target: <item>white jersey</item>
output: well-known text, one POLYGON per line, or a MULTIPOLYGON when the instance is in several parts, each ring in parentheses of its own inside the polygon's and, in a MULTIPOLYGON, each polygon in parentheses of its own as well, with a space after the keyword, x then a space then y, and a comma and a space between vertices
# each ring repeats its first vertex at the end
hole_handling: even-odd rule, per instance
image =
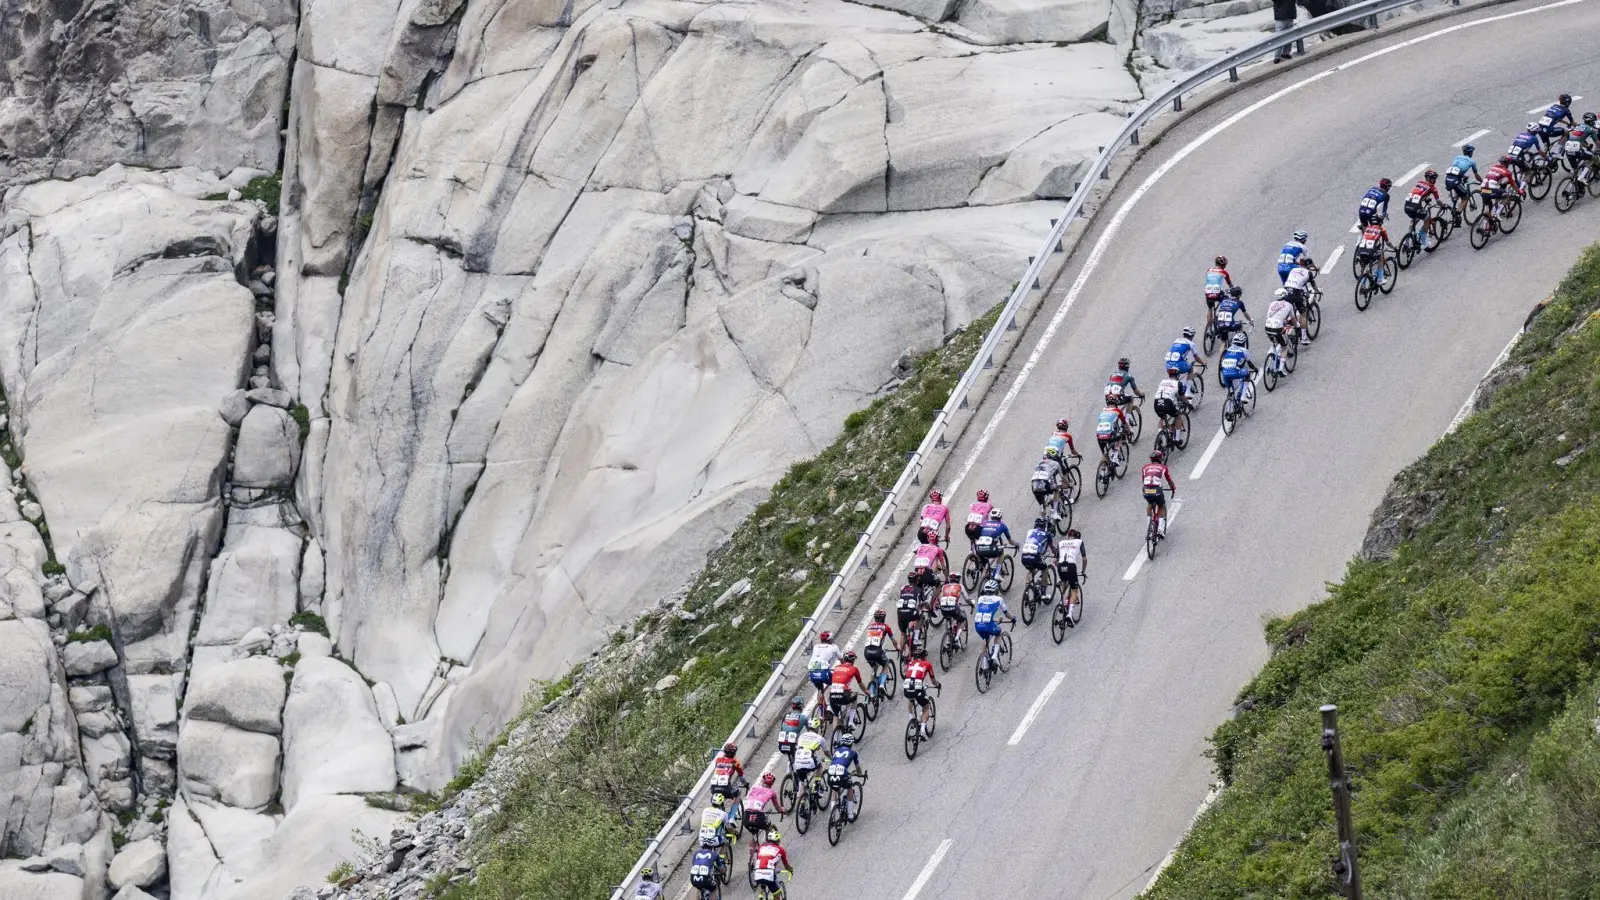
POLYGON ((1058 541, 1058 562, 1063 565, 1071 564, 1081 567, 1083 558, 1083 539, 1071 538, 1058 541))
POLYGON ((813 648, 808 668, 814 671, 820 669, 831 671, 839 662, 842 656, 842 652, 836 644, 830 643, 819 643, 813 648))
POLYGON ((1276 329, 1280 329, 1284 327, 1288 318, 1296 311, 1293 304, 1287 300, 1277 299, 1272 302, 1268 308, 1265 327, 1276 329))
POLYGON ((1311 270, 1303 266, 1297 266, 1288 273, 1284 285, 1291 290, 1305 290, 1312 276, 1311 270))
POLYGON ((1161 399, 1176 400, 1181 390, 1181 386, 1177 379, 1170 378, 1166 378, 1159 383, 1156 390, 1156 395, 1157 399, 1161 399))

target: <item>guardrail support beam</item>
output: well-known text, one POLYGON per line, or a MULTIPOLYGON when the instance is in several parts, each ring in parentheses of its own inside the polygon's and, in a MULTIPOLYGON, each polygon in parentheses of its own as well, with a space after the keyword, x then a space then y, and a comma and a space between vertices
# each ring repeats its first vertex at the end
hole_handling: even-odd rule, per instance
POLYGON ((1239 80, 1237 67, 1231 67, 1229 70, 1229 81, 1235 83, 1239 80))
POLYGON ((1130 143, 1135 146, 1139 145, 1139 132, 1136 128, 1131 134, 1130 139, 1130 143))
POLYGON ((1173 98, 1173 108, 1175 112, 1182 112, 1182 99, 1181 94, 1173 98))

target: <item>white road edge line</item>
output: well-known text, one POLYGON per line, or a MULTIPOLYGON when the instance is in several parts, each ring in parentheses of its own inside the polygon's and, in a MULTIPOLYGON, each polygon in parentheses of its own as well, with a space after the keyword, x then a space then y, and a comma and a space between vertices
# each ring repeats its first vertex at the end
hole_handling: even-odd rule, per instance
POLYGON ((1358 223, 1352 225, 1348 232, 1352 233, 1361 233, 1362 229, 1358 221, 1358 223))
POLYGON ((940 843, 913 883, 901 900, 914 900, 919 894, 931 877, 934 871, 953 844, 953 840, 947 838, 940 843))
MULTIPOLYGON (((1142 541, 1140 548, 1134 560, 1123 576, 1123 581, 1131 581, 1136 578, 1147 560, 1147 556, 1142 541)), ((1169 530, 1184 505, 1184 501, 1174 498, 1169 501, 1168 507, 1167 526, 1169 530)))
POLYGON ((1404 185, 1409 183, 1426 169, 1430 163, 1423 162, 1396 181, 1396 185, 1404 185))
POLYGON ((1017 746, 1031 725, 1036 719, 1044 706, 1065 678, 1065 672, 1057 671, 1033 703, 1007 742, 1007 746, 1017 746))
POLYGON ((1202 456, 1189 477, 1189 481, 1193 482, 1200 479, 1225 439, 1226 433, 1219 425, 1218 431, 1210 442, 1202 456))
POLYGON ((1480 394, 1483 381, 1500 365, 1507 359, 1514 345, 1523 334, 1523 330, 1519 328, 1476 384, 1471 392, 1445 430, 1444 435, 1448 435, 1455 431, 1464 420, 1471 414, 1472 408, 1480 394))
POLYGON ((1484 128, 1465 137, 1456 142, 1457 146, 1468 144, 1490 133, 1493 130, 1489 128, 1484 128))
POLYGON ((1319 268, 1322 271, 1327 271, 1340 257, 1345 249, 1345 245, 1341 244, 1336 247, 1323 262, 1319 268))
MULTIPOLYGON (((1220 796, 1224 785, 1220 781, 1214 783, 1207 795, 1196 810, 1185 830, 1185 838, 1194 824, 1216 801, 1220 796)), ((1172 863, 1178 846, 1174 846, 1162 860, 1156 868, 1151 878, 1142 891, 1141 895, 1151 889, 1164 871, 1172 863)))

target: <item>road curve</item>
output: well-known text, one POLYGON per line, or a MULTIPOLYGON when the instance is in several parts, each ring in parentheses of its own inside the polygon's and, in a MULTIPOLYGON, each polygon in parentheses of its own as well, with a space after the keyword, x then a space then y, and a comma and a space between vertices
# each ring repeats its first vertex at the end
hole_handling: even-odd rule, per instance
MULTIPOLYGON (((1091 552, 1084 621, 1059 647, 1050 640, 1047 615, 1015 632, 1014 666, 983 696, 973 688, 971 649, 944 678, 938 734, 911 763, 900 750, 901 706, 870 728, 861 754, 871 774, 864 813, 835 848, 818 827, 803 838, 784 822, 800 898, 1042 896, 1100 900, 1136 896, 1181 834, 1211 785, 1204 739, 1228 714, 1237 690, 1266 660, 1262 622, 1320 599, 1325 582, 1340 578, 1389 479, 1436 440, 1537 300, 1553 289, 1580 249, 1600 237, 1600 202, 1558 216, 1548 201, 1529 205, 1519 230, 1474 252, 1464 231, 1401 274, 1396 291, 1357 313, 1349 264, 1355 201, 1380 176, 1395 179, 1397 202, 1425 162, 1444 170, 1460 139, 1478 133, 1479 160, 1501 153, 1515 131, 1562 89, 1583 96, 1576 109, 1600 108, 1600 58, 1580 36, 1600 33, 1600 0, 1560 4, 1525 2, 1492 7, 1370 42, 1242 90, 1172 128, 1122 181, 964 437, 937 482, 948 491, 983 442, 951 505, 963 510, 974 488, 989 489, 1015 529, 1032 516, 1026 480, 1054 420, 1065 413, 1092 470, 1092 422, 1104 377, 1125 354, 1147 391, 1155 385, 1164 349, 1185 325, 1203 325, 1200 279, 1212 256, 1223 252, 1259 324, 1273 287, 1275 254, 1291 230, 1305 228, 1317 261, 1345 247, 1324 278, 1324 330, 1292 375, 1215 452, 1200 479, 1190 477, 1218 429, 1221 392, 1212 381, 1189 448, 1172 461, 1182 507, 1156 560, 1141 566, 1144 506, 1133 478, 1113 485, 1104 501, 1086 491, 1076 519, 1091 552), (1046 347, 1039 340, 1090 259, 1094 266, 1046 347), (1002 417, 995 415, 1030 357, 1037 358, 1002 417), (1111 221, 1120 224, 1094 257, 1111 221)), ((1155 430, 1147 423, 1135 460, 1149 451, 1155 430)), ((758 766, 772 750, 765 745, 750 752, 758 766)), ((726 894, 748 894, 737 879, 726 894)))

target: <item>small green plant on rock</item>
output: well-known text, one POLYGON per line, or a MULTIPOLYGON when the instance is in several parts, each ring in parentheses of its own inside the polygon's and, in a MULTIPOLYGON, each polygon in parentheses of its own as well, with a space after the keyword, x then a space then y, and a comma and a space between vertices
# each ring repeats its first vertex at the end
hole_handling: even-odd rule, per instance
POLYGON ((342 861, 330 871, 326 877, 326 881, 331 884, 337 884, 355 873, 354 866, 348 861, 342 861))
POLYGON ((108 625, 102 623, 94 626, 86 631, 71 632, 67 637, 67 643, 83 643, 99 641, 111 641, 113 636, 111 630, 108 625))
POLYGON ((327 637, 329 633, 324 618, 318 614, 307 611, 301 611, 290 617, 289 624, 299 627, 303 630, 317 633, 327 637))

